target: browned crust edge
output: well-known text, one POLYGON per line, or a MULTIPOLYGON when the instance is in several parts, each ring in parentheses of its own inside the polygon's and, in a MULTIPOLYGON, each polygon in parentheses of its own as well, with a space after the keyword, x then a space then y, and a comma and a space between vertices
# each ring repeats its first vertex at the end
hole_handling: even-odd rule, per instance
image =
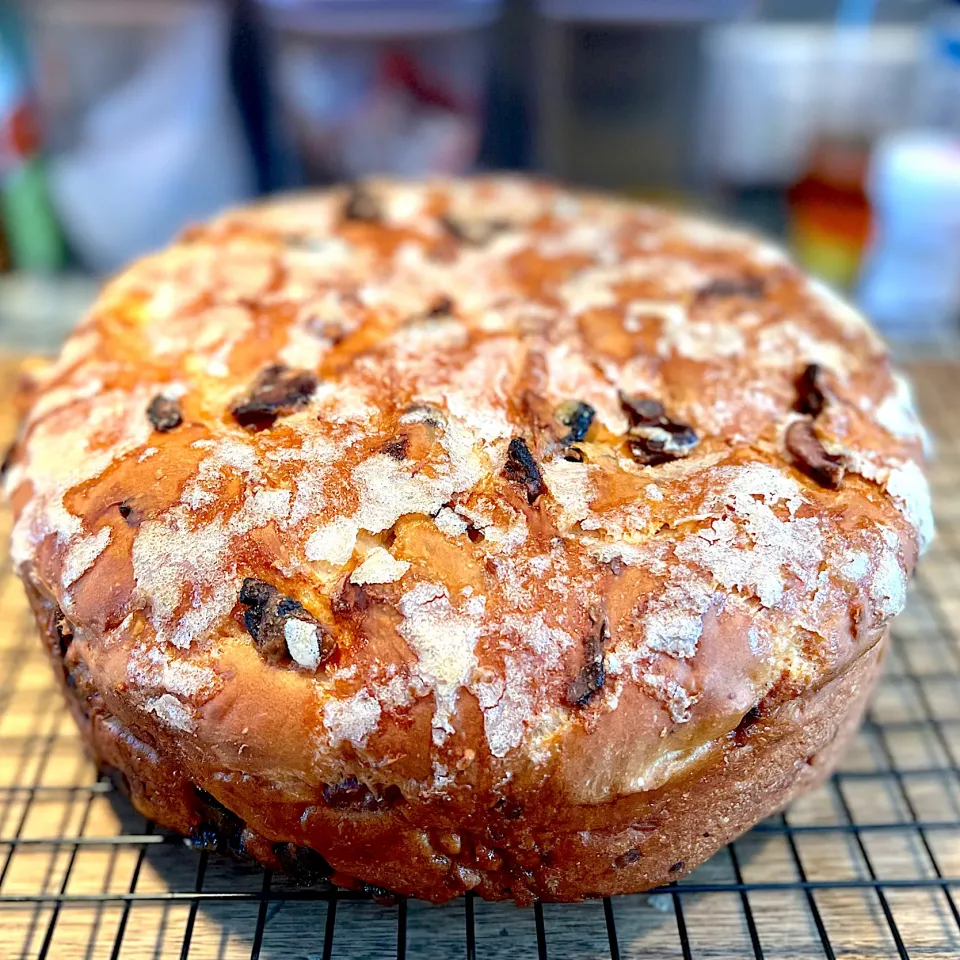
POLYGON ((40 628, 71 710, 98 766, 117 773, 138 812, 164 826, 191 836, 202 846, 232 849, 311 881, 327 876, 344 887, 366 888, 441 902, 471 890, 485 899, 560 902, 643 891, 675 880, 694 869, 730 841, 830 775, 855 731, 881 671, 886 635, 843 672, 818 689, 759 713, 753 711, 733 733, 704 747, 704 760, 684 776, 673 778, 664 788, 605 804, 604 829, 589 829, 587 817, 597 823, 596 812, 584 810, 583 828, 553 832, 525 827, 521 812, 507 808, 490 810, 452 829, 443 816, 441 802, 417 804, 413 823, 403 805, 372 804, 367 796, 344 805, 321 796, 314 805, 278 802, 260 782, 224 783, 213 769, 191 769, 168 744, 148 742, 150 732, 130 730, 106 708, 81 659, 59 643, 55 608, 35 605, 40 628))

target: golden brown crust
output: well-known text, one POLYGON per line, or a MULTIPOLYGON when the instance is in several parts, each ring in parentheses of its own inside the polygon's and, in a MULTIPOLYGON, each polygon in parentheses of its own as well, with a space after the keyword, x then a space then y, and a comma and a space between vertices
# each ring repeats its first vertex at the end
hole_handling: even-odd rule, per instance
POLYGON ((868 650, 842 675, 787 702, 760 704, 728 735, 704 751, 696 764, 661 788, 595 807, 571 807, 561 793, 544 791, 534 799, 538 817, 520 804, 501 799, 486 811, 458 817, 440 797, 407 799, 381 784, 371 789, 355 781, 324 790, 322 803, 290 803, 272 784, 240 777, 208 781, 206 764, 172 767, 166 758, 177 753, 177 742, 158 730, 159 740, 149 745, 131 733, 74 671, 77 661, 62 655, 50 605, 37 607, 57 670, 65 677, 68 702, 98 763, 116 772, 139 810, 167 827, 192 836, 196 844, 248 855, 309 881, 329 878, 342 886, 395 892, 441 902, 470 889, 486 899, 565 901, 639 891, 678 880, 744 831, 829 775, 856 729, 881 668, 885 639, 868 650), (196 788, 204 782, 214 794, 196 788))
POLYGON ((684 810, 685 797, 732 788, 722 771, 738 769, 769 788, 727 814, 733 832, 747 827, 809 779, 790 751, 817 751, 853 722, 829 690, 863 693, 887 623, 902 605, 906 578, 931 533, 919 424, 876 339, 859 317, 754 238, 659 211, 510 178, 417 184, 375 183, 231 213, 115 279, 39 385, 5 482, 17 515, 12 553, 42 622, 87 698, 91 742, 99 759, 123 770, 142 809, 181 830, 198 826, 194 785, 238 815, 260 839, 315 847, 345 876, 440 900, 468 888, 486 895, 566 899, 659 883, 671 849, 690 865, 714 849, 674 828, 656 831, 659 857, 609 873, 623 839, 651 804, 684 810), (756 705, 777 719, 759 751, 736 732, 756 705), (444 849, 468 842, 510 863, 486 868, 444 849), (518 852, 531 846, 549 865, 529 866, 518 852))

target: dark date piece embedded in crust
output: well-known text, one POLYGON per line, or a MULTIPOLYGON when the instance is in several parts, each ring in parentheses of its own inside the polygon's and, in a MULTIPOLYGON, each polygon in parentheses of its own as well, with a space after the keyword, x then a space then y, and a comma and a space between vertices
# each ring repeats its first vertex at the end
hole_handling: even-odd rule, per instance
POLYGON ((595 607, 590 609, 590 627, 583 641, 583 663, 577 675, 569 684, 566 693, 566 702, 571 706, 582 707, 587 705, 602 688, 605 682, 604 649, 608 636, 607 619, 599 608, 595 607))
POLYGON ((809 364, 797 379, 796 384, 797 397, 794 408, 797 412, 809 415, 814 418, 820 415, 825 405, 826 397, 822 368, 816 364, 809 364))
POLYGON ((509 444, 507 459, 504 469, 504 474, 509 480, 522 485, 526 490, 528 502, 532 505, 546 490, 540 470, 533 455, 523 438, 513 438, 509 444))
POLYGON ((135 529, 139 528, 144 518, 142 511, 137 506, 134 498, 129 498, 117 504, 117 509, 120 516, 124 520, 128 527, 135 529))
POLYGON ((272 585, 254 578, 246 578, 242 586, 239 597, 240 603, 247 607, 243 617, 244 625, 264 659, 282 662, 292 660, 304 669, 314 670, 332 655, 335 646, 328 628, 307 611, 299 601, 282 594, 272 585))
POLYGON ((699 441, 697 434, 689 425, 676 421, 668 417, 662 404, 657 400, 620 394, 621 403, 631 423, 628 433, 628 445, 633 456, 638 462, 646 466, 655 466, 685 457, 689 454, 699 441))
POLYGON ((0 484, 2 484, 12 465, 15 445, 11 443, 5 450, 2 459, 0 462, 0 484))
POLYGON ((371 812, 390 809, 403 800, 399 788, 394 785, 372 789, 354 777, 348 777, 335 784, 324 784, 322 793, 325 801, 331 808, 367 812, 371 812))
POLYGON ((763 297, 766 289, 764 281, 758 277, 741 277, 739 278, 719 278, 711 281, 697 291, 695 300, 699 302, 714 299, 722 299, 738 297, 748 299, 759 299, 763 297))
POLYGON ((566 446, 582 441, 589 431, 595 417, 595 408, 581 401, 568 401, 557 408, 555 415, 556 419, 568 429, 568 433, 559 441, 566 446))
POLYGON ((804 418, 796 421, 789 426, 785 435, 785 444, 787 451, 799 469, 822 486, 831 489, 838 489, 846 472, 842 458, 828 453, 814 431, 812 419, 804 418))
POLYGON ((317 378, 308 371, 291 369, 282 365, 276 364, 264 368, 257 376, 247 393, 234 402, 230 409, 235 421, 245 428, 255 432, 272 427, 280 416, 289 414, 308 404, 318 384, 317 378))
POLYGON ((499 219, 477 219, 463 217, 448 213, 441 218, 441 223, 450 235, 459 241, 474 246, 481 246, 487 244, 497 235, 509 229, 510 225, 507 221, 499 219))
POLYGON ((342 216, 343 220, 348 221, 370 223, 380 223, 383 219, 383 212, 379 202, 363 184, 352 184, 343 207, 342 216))
POLYGON ((156 431, 163 433, 169 432, 180 426, 183 421, 182 409, 179 400, 168 397, 161 394, 153 398, 147 409, 147 416, 156 431))
POLYGON ((409 444, 409 438, 404 435, 388 441, 380 448, 380 453, 390 457, 398 461, 402 461, 406 458, 409 444))

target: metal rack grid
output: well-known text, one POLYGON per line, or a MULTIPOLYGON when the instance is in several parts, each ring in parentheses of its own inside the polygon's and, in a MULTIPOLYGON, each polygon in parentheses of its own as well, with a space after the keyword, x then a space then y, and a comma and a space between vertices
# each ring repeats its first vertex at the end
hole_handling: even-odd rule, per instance
MULTIPOLYGON (((57 692, 6 556, 0 568, 0 958, 103 958, 451 958, 723 958, 940 958, 960 956, 960 495, 960 430, 950 401, 960 367, 929 365, 913 371, 926 417, 938 436, 939 452, 933 475, 940 533, 913 584, 908 611, 899 620, 882 682, 863 728, 838 772, 827 784, 733 843, 688 878, 654 893, 574 905, 538 905, 528 910, 466 898, 441 907, 411 901, 383 907, 362 896, 325 888, 297 889, 286 878, 209 853, 196 853, 141 818, 107 781, 99 781, 57 692)), ((2 543, 10 530, 6 513, 0 519, 2 543)), ((0 433, 9 405, 0 395, 0 433)))

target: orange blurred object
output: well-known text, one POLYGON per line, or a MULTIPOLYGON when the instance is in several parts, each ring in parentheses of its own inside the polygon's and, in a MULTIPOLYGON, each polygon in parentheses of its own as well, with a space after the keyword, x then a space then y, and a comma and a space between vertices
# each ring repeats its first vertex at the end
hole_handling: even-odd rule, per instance
POLYGON ((871 146, 865 139, 830 136, 819 139, 812 150, 805 174, 788 190, 790 209, 790 241, 799 260, 807 269, 838 287, 849 288, 855 280, 870 234, 871 212, 866 190, 866 178, 871 146))
POLYGON ((25 101, 15 108, 9 119, 9 130, 10 142, 14 155, 19 159, 24 159, 37 153, 40 148, 40 133, 31 104, 25 101))

